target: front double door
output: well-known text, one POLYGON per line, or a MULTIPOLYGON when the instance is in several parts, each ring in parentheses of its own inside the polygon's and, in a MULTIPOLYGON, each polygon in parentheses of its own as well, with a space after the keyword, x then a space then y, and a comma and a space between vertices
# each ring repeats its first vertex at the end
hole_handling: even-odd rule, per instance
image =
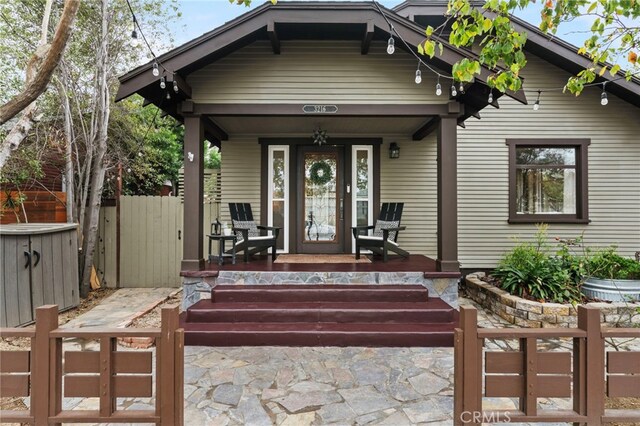
POLYGON ((295 219, 297 231, 297 253, 345 253, 345 241, 349 236, 351 219, 350 214, 350 209, 346 208, 349 201, 345 189, 349 183, 345 178, 345 146, 300 146, 298 150, 297 172, 297 205, 295 211, 295 219))

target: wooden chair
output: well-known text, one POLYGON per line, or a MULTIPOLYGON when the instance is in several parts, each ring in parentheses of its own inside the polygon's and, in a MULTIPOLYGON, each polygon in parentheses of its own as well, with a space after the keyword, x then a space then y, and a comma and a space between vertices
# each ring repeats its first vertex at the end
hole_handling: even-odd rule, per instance
POLYGON ((232 231, 237 235, 237 241, 235 245, 236 252, 244 251, 244 261, 248 262, 249 256, 259 252, 266 251, 270 248, 272 249, 272 261, 276 260, 276 245, 280 229, 281 228, 258 225, 254 220, 250 203, 229 203, 230 214, 232 221, 232 231), (271 230, 272 236, 266 233, 271 230))
POLYGON ((383 203, 381 209, 380 214, 375 225, 351 227, 355 239, 356 259, 360 259, 360 253, 361 249, 368 249, 377 254, 382 255, 385 263, 388 259, 388 252, 390 251, 404 257, 408 257, 409 253, 398 246, 397 239, 399 232, 407 228, 404 226, 400 226, 400 222, 404 205, 404 203, 383 203), (374 229, 373 235, 368 235, 368 231, 374 229))

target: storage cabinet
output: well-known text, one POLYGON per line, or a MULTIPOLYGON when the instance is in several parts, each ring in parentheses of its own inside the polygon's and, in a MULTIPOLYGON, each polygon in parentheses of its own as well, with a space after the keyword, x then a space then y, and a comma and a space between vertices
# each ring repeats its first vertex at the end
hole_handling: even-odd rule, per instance
POLYGON ((35 308, 48 304, 58 304, 60 311, 77 306, 79 302, 78 258, 77 243, 77 224, 13 224, 0 226, 0 327, 12 327, 29 323, 35 319, 35 308))

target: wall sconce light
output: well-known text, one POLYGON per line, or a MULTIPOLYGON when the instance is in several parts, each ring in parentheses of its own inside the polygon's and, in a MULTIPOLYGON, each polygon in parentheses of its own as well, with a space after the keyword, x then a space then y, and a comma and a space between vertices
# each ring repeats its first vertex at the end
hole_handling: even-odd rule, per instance
POLYGON ((188 152, 188 159, 191 163, 192 162, 194 161, 194 154, 192 152, 188 152))
POLYGON ((400 154, 400 148, 396 142, 392 142, 389 147, 389 158, 394 159, 395 159, 399 158, 400 154))

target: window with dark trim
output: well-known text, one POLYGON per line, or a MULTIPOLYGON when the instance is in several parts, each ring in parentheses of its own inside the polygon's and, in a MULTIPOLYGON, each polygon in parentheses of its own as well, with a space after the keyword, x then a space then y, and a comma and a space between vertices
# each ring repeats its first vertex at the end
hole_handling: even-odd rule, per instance
POLYGON ((590 143, 590 139, 508 139, 506 142, 509 148, 509 223, 588 223, 588 163, 587 148, 590 143))

